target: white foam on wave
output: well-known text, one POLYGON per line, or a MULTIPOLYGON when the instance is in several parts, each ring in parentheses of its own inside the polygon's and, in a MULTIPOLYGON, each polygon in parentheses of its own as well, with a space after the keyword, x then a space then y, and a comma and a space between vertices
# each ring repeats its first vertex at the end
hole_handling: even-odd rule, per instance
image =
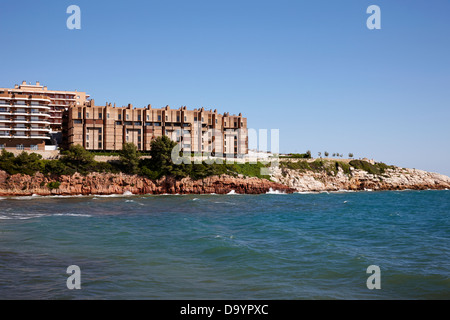
POLYGON ((239 194, 234 191, 236 190, 232 190, 228 193, 226 194, 231 195, 236 195, 239 194))
POLYGON ((26 220, 34 218, 40 218, 38 217, 49 216, 45 214, 23 214, 13 213, 9 215, 0 215, 0 219, 3 220, 26 220))
POLYGON ((268 192, 265 193, 268 194, 281 194, 285 195, 287 193, 277 190, 273 190, 271 187, 268 192))
POLYGON ((63 216, 80 217, 92 217, 92 215, 87 214, 83 214, 67 213, 59 213, 57 214, 53 214, 53 216, 63 216))
POLYGON ((66 213, 44 214, 46 213, 39 214, 19 213, 11 213, 7 215, 2 214, 1 216, 0 214, 0 220, 27 220, 31 219, 44 217, 59 216, 81 217, 92 217, 92 215, 86 214, 66 213))

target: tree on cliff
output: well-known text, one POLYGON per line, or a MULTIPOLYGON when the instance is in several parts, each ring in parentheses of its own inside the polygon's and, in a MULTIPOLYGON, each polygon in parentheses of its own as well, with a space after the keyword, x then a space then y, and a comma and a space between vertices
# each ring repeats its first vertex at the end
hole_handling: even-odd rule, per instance
POLYGON ((150 153, 151 159, 141 161, 141 172, 145 175, 152 179, 158 178, 162 176, 173 176, 179 178, 187 176, 188 174, 186 166, 183 164, 177 165, 173 164, 171 156, 172 156, 172 151, 177 144, 168 137, 164 135, 159 137, 158 137, 151 141, 151 148, 150 153))
POLYGON ((94 158, 94 154, 93 154, 86 150, 80 145, 71 145, 69 149, 63 152, 63 155, 61 159, 63 163, 67 164, 72 167, 78 172, 82 172, 89 171, 95 163, 94 158))
POLYGON ((120 154, 120 160, 125 172, 132 174, 134 174, 138 172, 139 161, 140 155, 135 144, 131 143, 124 143, 120 154))

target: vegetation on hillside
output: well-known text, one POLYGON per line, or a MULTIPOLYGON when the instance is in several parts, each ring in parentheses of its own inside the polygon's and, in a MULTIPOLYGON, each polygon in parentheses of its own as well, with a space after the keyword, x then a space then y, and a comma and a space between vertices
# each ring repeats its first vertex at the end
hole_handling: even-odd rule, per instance
POLYGON ((336 175, 340 167, 345 175, 351 174, 351 166, 355 169, 363 170, 371 174, 377 175, 381 175, 385 173, 386 169, 390 168, 394 168, 394 166, 390 166, 383 163, 378 163, 372 164, 366 161, 362 160, 352 160, 347 163, 343 161, 333 160, 316 159, 315 161, 309 162, 305 160, 291 161, 284 161, 280 162, 280 167, 296 170, 302 171, 325 172, 329 175, 336 175))
MULTIPOLYGON (((113 173, 138 174, 154 180, 166 176, 178 178, 190 177, 194 179, 199 179, 214 175, 228 174, 234 176, 241 174, 245 176, 264 178, 270 177, 261 175, 260 169, 268 165, 260 163, 252 164, 247 163, 221 164, 192 163, 176 165, 172 163, 171 156, 172 149, 177 144, 164 135, 153 140, 151 144, 150 159, 142 159, 141 155, 134 144, 125 143, 119 155, 119 160, 105 162, 95 161, 94 154, 86 150, 81 145, 72 145, 69 150, 63 151, 60 158, 56 160, 44 160, 40 154, 23 152, 17 156, 3 149, 0 155, 0 170, 4 170, 9 174, 20 174, 33 175, 39 172, 45 175, 71 175, 77 172, 84 175, 93 172, 105 173, 109 172, 113 173)), ((48 188, 56 187, 52 185, 48 188)))
MULTIPOLYGON (((0 169, 10 174, 20 174, 33 175, 38 172, 50 176, 71 175, 77 172, 83 175, 93 172, 104 173, 114 173, 137 174, 155 180, 165 176, 170 176, 179 179, 186 177, 194 179, 201 179, 209 176, 226 174, 234 176, 241 175, 268 179, 270 177, 261 175, 261 169, 270 165, 258 162, 257 164, 243 163, 224 164, 188 163, 174 164, 171 159, 172 150, 177 144, 166 136, 162 136, 153 140, 151 144, 150 158, 143 158, 135 145, 131 143, 125 143, 119 154, 119 159, 106 162, 95 161, 94 154, 86 150, 80 145, 71 146, 68 150, 62 152, 61 157, 56 160, 44 160, 40 154, 23 152, 17 156, 3 149, 0 155, 0 169)), ((307 150, 306 154, 291 154, 289 158, 297 158, 296 161, 285 159, 280 162, 280 167, 302 171, 325 172, 329 175, 336 175, 340 169, 346 174, 351 174, 351 168, 363 170, 371 174, 380 175, 393 166, 389 166, 383 163, 372 164, 362 160, 352 160, 348 162, 336 160, 331 160, 319 158, 313 161, 305 160, 311 158, 311 152, 307 150)), ((58 186, 52 185, 48 188, 54 188, 58 186)), ((325 152, 326 157, 329 152, 325 152)))

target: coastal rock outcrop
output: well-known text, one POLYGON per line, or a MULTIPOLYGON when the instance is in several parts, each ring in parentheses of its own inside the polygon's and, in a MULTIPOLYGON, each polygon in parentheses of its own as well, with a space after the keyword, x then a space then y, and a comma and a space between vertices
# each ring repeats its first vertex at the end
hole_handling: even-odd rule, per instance
POLYGON ((292 194, 295 190, 285 185, 267 180, 254 177, 247 178, 242 176, 235 177, 227 175, 213 176, 198 180, 187 178, 179 180, 169 177, 164 177, 155 181, 136 175, 105 173, 91 173, 85 176, 77 173, 71 176, 48 177, 38 173, 32 176, 18 174, 9 176, 5 171, 0 171, 0 196, 52 195, 102 195, 131 193, 136 194, 224 194, 232 192, 246 194, 260 194, 275 191, 292 194))
POLYGON ((272 169, 271 176, 272 181, 281 183, 300 192, 305 192, 351 190, 355 191, 360 190, 405 190, 450 189, 450 177, 437 173, 427 172, 422 170, 402 168, 396 167, 387 169, 383 174, 371 174, 363 170, 351 168, 351 173, 346 175, 340 167, 336 174, 331 175, 324 171, 319 172, 298 170, 278 167, 272 169))

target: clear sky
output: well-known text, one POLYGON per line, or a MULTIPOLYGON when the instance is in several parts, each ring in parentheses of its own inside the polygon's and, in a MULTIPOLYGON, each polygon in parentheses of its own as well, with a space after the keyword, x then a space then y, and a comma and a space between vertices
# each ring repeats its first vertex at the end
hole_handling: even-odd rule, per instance
POLYGON ((130 103, 139 108, 149 104, 158 108, 165 106, 216 109, 220 112, 241 113, 248 118, 249 129, 280 129, 280 151, 285 152, 326 151, 371 158, 385 163, 437 172, 450 175, 450 2, 446 0, 423 1, 389 0, 327 0, 291 1, 235 0, 63 1, 20 1, 2 0, 0 8, 0 35, 2 39, 0 87, 10 87, 24 80, 34 83, 38 81, 52 89, 87 91, 99 106, 109 101, 121 106, 130 103), (66 8, 73 3, 81 8, 81 30, 68 30, 66 8), (368 6, 375 4, 381 8, 381 30, 369 30, 366 25, 368 6))

